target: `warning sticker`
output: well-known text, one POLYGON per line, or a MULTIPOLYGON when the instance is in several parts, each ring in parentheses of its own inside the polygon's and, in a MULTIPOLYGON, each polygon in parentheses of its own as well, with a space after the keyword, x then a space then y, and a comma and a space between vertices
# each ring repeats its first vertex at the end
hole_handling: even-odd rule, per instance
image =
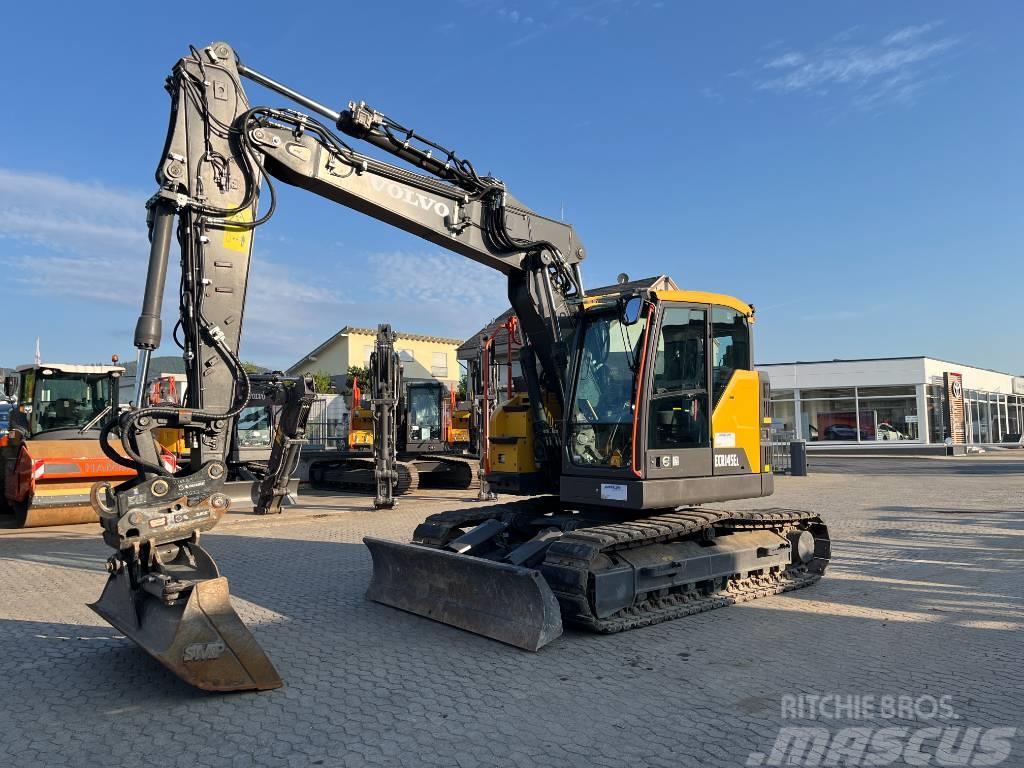
MULTIPOLYGON (((227 225, 224 230, 223 245, 225 249, 243 253, 248 253, 251 243, 252 228, 227 225)), ((253 212, 251 207, 242 210, 225 218, 229 222, 251 222, 253 218, 253 212)))
POLYGON ((719 448, 732 448, 736 447, 736 437, 735 433, 729 432, 714 432, 714 447, 719 448))
POLYGON ((627 501, 627 487, 623 484, 616 484, 602 483, 600 487, 600 498, 604 500, 608 500, 627 501))

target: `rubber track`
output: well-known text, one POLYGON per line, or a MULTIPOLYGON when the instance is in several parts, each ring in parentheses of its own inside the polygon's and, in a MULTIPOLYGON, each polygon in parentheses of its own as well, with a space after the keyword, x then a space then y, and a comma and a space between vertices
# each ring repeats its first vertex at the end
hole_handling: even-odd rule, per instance
POLYGON ((488 506, 479 506, 447 511, 428 516, 416 529, 412 539, 417 543, 437 547, 445 546, 454 536, 458 529, 477 525, 491 519, 502 517, 506 515, 543 514, 551 509, 551 499, 543 497, 517 500, 488 506))
POLYGON ((602 633, 611 633, 649 625, 807 586, 819 580, 827 565, 829 553, 827 530, 818 516, 808 512, 776 509, 752 512, 732 512, 697 509, 684 509, 636 520, 581 529, 567 533, 549 547, 541 571, 553 588, 566 620, 602 633), (823 544, 810 564, 790 567, 784 571, 728 580, 723 587, 707 594, 694 591, 672 593, 664 597, 656 597, 606 618, 599 618, 593 614, 589 597, 589 567, 599 555, 696 535, 709 528, 755 529, 779 529, 793 526, 816 530, 823 538, 823 544))
POLYGON ((453 488, 464 490, 475 490, 480 488, 479 471, 480 459, 447 455, 438 455, 433 458, 456 468, 452 474, 455 476, 450 484, 453 488))
MULTIPOLYGON (((365 482, 357 480, 333 480, 325 477, 315 482, 311 481, 312 487, 322 490, 331 490, 354 491, 362 493, 376 494, 376 482, 371 479, 365 482)), ((414 492, 418 489, 420 478, 418 470, 413 462, 397 462, 396 467, 399 477, 393 492, 395 496, 405 495, 414 492)), ((351 458, 339 463, 334 467, 321 470, 326 475, 333 471, 346 472, 346 467, 365 469, 371 478, 375 462, 372 458, 351 458)))

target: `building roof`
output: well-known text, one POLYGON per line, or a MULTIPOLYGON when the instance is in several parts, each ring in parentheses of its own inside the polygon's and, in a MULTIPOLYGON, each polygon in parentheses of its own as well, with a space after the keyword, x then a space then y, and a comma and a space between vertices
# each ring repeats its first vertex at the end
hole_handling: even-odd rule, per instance
POLYGON ((811 365, 871 362, 902 361, 911 360, 930 360, 945 363, 951 366, 970 368, 1008 376, 1018 376, 1008 372, 940 358, 924 355, 881 357, 842 359, 798 361, 784 362, 760 363, 754 365, 758 368, 776 366, 811 365))
MULTIPOLYGON (((378 332, 374 329, 352 326, 345 326, 310 352, 304 355, 294 364, 287 369, 289 373, 296 369, 305 362, 316 356, 331 345, 338 339, 344 336, 355 335, 375 337, 378 332)), ((401 339, 456 346, 462 343, 461 339, 420 334, 408 333, 400 331, 394 331, 397 339, 401 339)))
MULTIPOLYGON (((400 331, 394 331, 397 338, 409 340, 443 344, 458 345, 462 343, 462 339, 421 334, 408 333, 400 331)), ((347 335, 345 334, 366 335, 376 337, 377 330, 373 329, 351 326, 345 326, 336 336, 347 335)))

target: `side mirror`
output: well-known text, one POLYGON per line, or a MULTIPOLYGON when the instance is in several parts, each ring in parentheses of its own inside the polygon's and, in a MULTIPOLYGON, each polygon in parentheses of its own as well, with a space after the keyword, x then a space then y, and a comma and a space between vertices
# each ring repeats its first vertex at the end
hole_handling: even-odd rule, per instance
POLYGON ((627 326, 635 324, 639 319, 643 304, 641 297, 637 296, 633 296, 620 305, 620 318, 622 323, 627 326))
POLYGON ((9 398, 13 398, 17 392, 17 386, 18 380, 16 376, 4 376, 4 394, 9 398))

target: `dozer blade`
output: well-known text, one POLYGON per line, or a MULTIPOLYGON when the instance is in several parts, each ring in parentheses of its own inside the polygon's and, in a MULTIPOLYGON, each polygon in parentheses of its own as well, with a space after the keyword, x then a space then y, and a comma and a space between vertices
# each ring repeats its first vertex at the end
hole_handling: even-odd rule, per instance
POLYGON ((111 575, 99 600, 89 606, 104 619, 155 658, 182 680, 203 690, 219 691, 266 690, 281 687, 283 682, 269 659, 231 606, 227 578, 221 577, 197 582, 183 605, 169 605, 147 593, 131 590, 125 571, 111 575))
POLYGON ((18 526, 27 528, 57 526, 99 522, 98 514, 88 505, 76 505, 74 506, 30 506, 24 513, 24 517, 18 519, 18 526))
POLYGON ((562 634, 562 622, 558 603, 546 582, 537 570, 422 546, 366 537, 364 542, 370 551, 373 562, 373 572, 367 596, 371 600, 410 612, 527 650, 536 651, 562 634))

